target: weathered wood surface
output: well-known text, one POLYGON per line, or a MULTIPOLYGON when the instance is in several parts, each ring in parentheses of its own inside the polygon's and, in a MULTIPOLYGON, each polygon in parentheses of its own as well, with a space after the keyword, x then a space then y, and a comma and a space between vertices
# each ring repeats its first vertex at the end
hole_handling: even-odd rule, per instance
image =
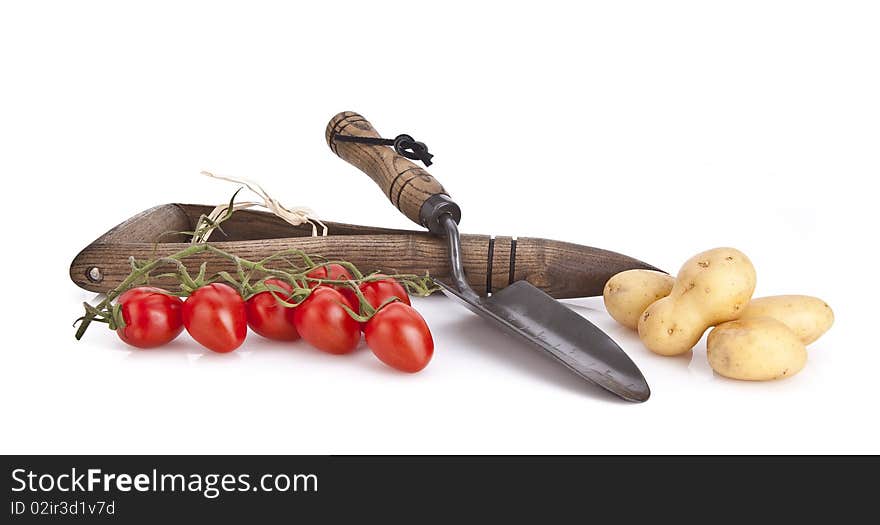
MULTIPOLYGON (((429 274, 442 280, 449 275, 449 266, 446 244, 443 239, 424 232, 369 227, 328 222, 329 236, 312 238, 310 225, 294 227, 266 211, 240 210, 222 226, 226 236, 219 232, 214 233, 211 244, 246 259, 258 260, 284 249, 296 248, 331 259, 349 260, 365 272, 380 270, 387 273, 429 274)), ((201 214, 210 212, 213 206, 168 204, 153 208, 135 216, 109 231, 79 253, 70 266, 70 278, 79 286, 90 291, 105 292, 119 285, 130 271, 129 257, 145 260, 168 255, 190 246, 185 237, 171 233, 191 230, 201 214), (99 283, 89 280, 88 272, 97 267, 103 278, 99 283)), ((605 282, 614 274, 627 269, 653 267, 630 257, 598 248, 536 238, 518 238, 516 242, 513 280, 525 279, 557 298, 579 297, 601 295, 605 282)), ((464 265, 471 285, 478 293, 485 293, 490 280, 492 291, 508 286, 511 279, 511 237, 499 237, 492 240, 488 235, 462 235, 464 265), (487 280, 490 243, 492 247, 491 279, 487 280)), ((200 254, 184 261, 189 268, 197 269, 202 262, 208 262, 208 272, 235 270, 230 261, 208 254, 200 254)))

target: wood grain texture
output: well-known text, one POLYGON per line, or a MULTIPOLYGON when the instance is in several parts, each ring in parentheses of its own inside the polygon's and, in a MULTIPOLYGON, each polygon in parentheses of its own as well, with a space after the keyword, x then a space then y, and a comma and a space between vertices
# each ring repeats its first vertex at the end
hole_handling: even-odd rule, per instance
POLYGON ((439 194, 448 195, 443 186, 424 169, 407 159, 399 155, 390 146, 360 144, 333 140, 336 134, 377 138, 381 136, 363 116, 353 112, 342 112, 333 117, 328 124, 325 133, 325 137, 329 146, 339 157, 355 166, 368 175, 376 182, 390 201, 405 215, 414 222, 421 225, 420 212, 423 203, 432 196, 439 194))
MULTIPOLYGON (((260 259, 284 249, 296 248, 332 259, 349 260, 365 272, 429 274, 441 279, 449 276, 449 266, 446 243, 443 239, 425 232, 380 228, 328 222, 328 237, 312 237, 309 225, 294 227, 270 213, 242 209, 223 225, 226 237, 216 231, 211 244, 247 259, 260 259)), ((183 238, 168 233, 191 230, 201 214, 210 212, 213 206, 177 204, 167 204, 144 211, 112 229, 80 252, 70 266, 70 277, 79 287, 96 292, 106 292, 119 285, 130 271, 128 257, 144 260, 172 254, 189 246, 183 238), (92 267, 100 269, 104 279, 96 283, 88 279, 87 274, 92 267)), ((533 238, 518 238, 515 243, 514 280, 525 279, 557 299, 600 295, 607 280, 620 271, 637 268, 656 269, 630 257, 606 250, 557 241, 533 238)), ((464 264, 471 286, 479 293, 486 293, 490 236, 464 234, 461 239, 464 264)), ((512 240, 509 236, 494 239, 491 280, 492 290, 498 290, 510 284, 511 248, 512 240)), ((215 256, 200 254, 184 261, 191 269, 206 261, 210 272, 234 270, 230 262, 215 256)), ((156 285, 169 286, 169 281, 158 281, 156 285)))

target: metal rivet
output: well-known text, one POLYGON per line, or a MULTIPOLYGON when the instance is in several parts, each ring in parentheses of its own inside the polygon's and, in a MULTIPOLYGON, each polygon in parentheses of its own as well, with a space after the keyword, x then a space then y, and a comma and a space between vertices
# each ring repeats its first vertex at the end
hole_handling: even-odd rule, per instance
POLYGON ((86 275, 91 282, 98 283, 102 281, 104 277, 102 271, 97 267, 92 267, 87 270, 86 275))

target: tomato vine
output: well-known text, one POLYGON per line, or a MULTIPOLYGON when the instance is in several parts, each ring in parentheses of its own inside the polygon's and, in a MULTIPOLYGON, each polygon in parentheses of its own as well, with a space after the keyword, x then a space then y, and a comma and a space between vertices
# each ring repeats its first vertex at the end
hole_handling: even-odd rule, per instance
POLYGON ((149 285, 151 281, 160 278, 176 278, 178 290, 163 290, 167 294, 185 298, 204 285, 220 282, 233 286, 245 301, 255 294, 269 291, 282 306, 293 308, 303 302, 318 284, 350 288, 358 298, 362 315, 345 306, 345 310, 356 320, 365 322, 377 311, 394 300, 388 300, 377 308, 369 304, 359 288, 362 283, 393 278, 400 282, 412 294, 422 296, 428 295, 440 289, 429 275, 399 274, 388 276, 376 272, 364 274, 351 262, 340 260, 326 260, 298 249, 283 250, 258 261, 251 261, 220 249, 210 243, 198 243, 170 255, 146 261, 130 259, 131 271, 121 284, 111 291, 96 305, 83 302, 84 314, 73 324, 78 325, 75 337, 80 340, 92 322, 107 323, 112 330, 125 326, 119 307, 114 301, 123 293, 136 286, 149 285), (235 272, 221 271, 209 274, 207 263, 202 263, 194 277, 184 261, 188 258, 206 253, 232 261, 235 267, 235 272), (319 278, 307 275, 318 268, 327 267, 331 265, 341 265, 354 277, 349 280, 319 278), (293 289, 290 293, 276 285, 265 283, 272 279, 278 279, 290 285, 293 289))

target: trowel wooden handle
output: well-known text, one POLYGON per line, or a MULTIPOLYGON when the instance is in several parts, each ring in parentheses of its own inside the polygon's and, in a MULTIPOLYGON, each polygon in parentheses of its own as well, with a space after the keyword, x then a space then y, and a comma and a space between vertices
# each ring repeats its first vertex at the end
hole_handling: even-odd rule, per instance
POLYGON ((382 137, 365 118, 357 113, 347 111, 338 114, 331 119, 326 128, 326 139, 329 146, 338 156, 358 168, 372 178, 379 186, 387 197, 400 211, 414 222, 423 226, 435 233, 444 233, 438 219, 444 214, 450 214, 457 222, 460 218, 460 209, 451 199, 441 184, 425 170, 410 160, 400 155, 390 146, 343 141, 336 138, 341 135, 371 138, 382 137))

